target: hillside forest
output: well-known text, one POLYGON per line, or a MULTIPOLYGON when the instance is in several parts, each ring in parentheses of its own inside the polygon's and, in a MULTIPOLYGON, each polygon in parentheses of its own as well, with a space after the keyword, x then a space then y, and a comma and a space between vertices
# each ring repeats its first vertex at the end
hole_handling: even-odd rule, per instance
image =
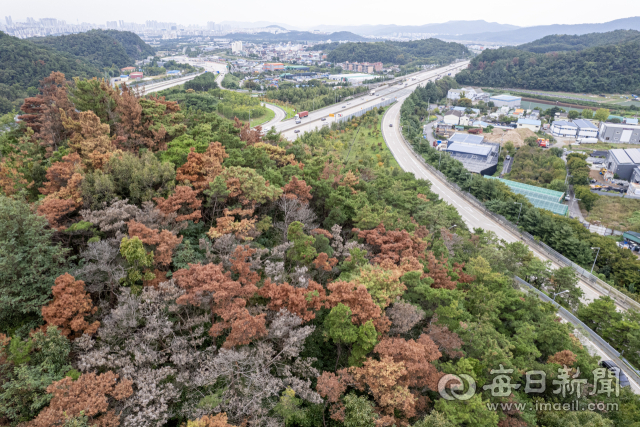
POLYGON ((120 76, 120 68, 134 65, 135 61, 155 54, 154 50, 134 33, 111 30, 94 30, 84 33, 22 40, 0 32, 0 114, 19 109, 25 98, 35 95, 40 81, 52 72, 62 72, 69 76, 84 78, 107 75, 112 76, 120 76))
POLYGON ((498 49, 488 49, 472 59, 468 69, 456 74, 456 80, 462 85, 502 87, 583 93, 632 93, 640 91, 640 38, 631 33, 629 40, 616 32, 583 36, 553 36, 520 47, 505 47, 498 49), (594 46, 580 50, 556 51, 555 48, 572 47, 574 42, 594 46), (606 44, 596 43, 596 40, 612 41, 606 44), (535 53, 542 50, 546 53, 535 53))
MULTIPOLYGON (((6 425, 49 426, 334 426, 631 426, 639 420, 640 400, 627 387, 614 394, 589 394, 597 380, 597 358, 590 355, 568 324, 560 321, 551 305, 512 286, 515 274, 543 289, 569 290, 562 303, 575 306, 581 295, 573 271, 543 264, 520 242, 510 244, 481 229, 469 230, 455 209, 430 191, 430 184, 398 169, 381 139, 381 109, 346 123, 286 141, 273 130, 250 129, 249 125, 154 95, 141 97, 124 85, 117 90, 98 80, 76 79, 69 83, 61 73, 53 73, 41 81, 36 94, 25 101, 20 122, 2 117, 0 184, 0 418, 6 425), (486 406, 491 403, 595 403, 619 403, 618 411, 522 411, 486 406), (438 382, 447 374, 471 375, 479 387, 469 400, 445 400, 439 392, 458 385, 438 382), (481 387, 494 381, 492 370, 505 367, 519 387, 503 397, 481 387), (555 393, 555 377, 579 372, 585 385, 577 395, 555 393), (546 390, 534 395, 523 392, 526 370, 544 371, 546 390)), ((607 317, 606 325, 597 315, 611 308, 607 300, 583 317, 615 335, 636 363, 628 326, 639 322, 628 313, 607 317)), ((540 214, 528 208, 528 222, 540 214)))
POLYGON ((442 64, 449 63, 456 59, 467 57, 470 53, 464 45, 453 42, 445 42, 434 38, 404 42, 393 42, 395 41, 356 43, 338 43, 322 44, 313 46, 313 50, 319 50, 328 51, 327 60, 331 62, 381 62, 385 64, 395 64, 399 65, 414 64, 442 64))

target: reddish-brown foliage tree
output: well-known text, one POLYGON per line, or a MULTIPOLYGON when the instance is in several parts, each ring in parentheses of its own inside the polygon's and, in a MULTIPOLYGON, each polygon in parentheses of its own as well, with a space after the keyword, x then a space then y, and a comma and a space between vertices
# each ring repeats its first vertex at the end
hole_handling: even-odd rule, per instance
POLYGON ((103 374, 89 373, 82 374, 75 382, 71 377, 67 377, 48 386, 46 392, 54 395, 53 396, 48 407, 42 410, 34 420, 27 424, 33 427, 40 427, 63 426, 66 420, 83 415, 89 418, 89 425, 104 427, 116 427, 120 425, 119 416, 114 410, 109 410, 110 400, 121 400, 133 395, 132 382, 125 379, 117 381, 119 376, 109 371, 103 374))
POLYGON ((218 142, 211 142, 204 153, 197 153, 193 147, 187 158, 187 162, 176 170, 176 181, 181 182, 188 181, 193 186, 195 190, 199 192, 208 187, 211 182, 222 172, 223 168, 222 163, 224 159, 229 157, 225 150, 224 146, 218 142))
POLYGON ((340 186, 348 187, 354 195, 357 192, 354 188, 359 183, 359 179, 350 171, 342 175, 343 165, 335 163, 333 161, 326 164, 320 177, 322 180, 329 181, 334 189, 340 186))
POLYGON ((216 227, 212 227, 207 234, 210 238, 215 239, 227 234, 233 233, 238 239, 246 240, 250 240, 257 234, 255 224, 257 221, 257 217, 249 218, 253 213, 255 209, 246 209, 246 210, 238 208, 232 210, 224 209, 224 216, 216 218, 216 227), (235 215, 240 217, 240 221, 236 221, 235 215))
POLYGON ((59 328, 62 334, 70 338, 79 337, 84 333, 92 335, 98 330, 100 323, 98 320, 90 324, 86 321, 86 317, 93 314, 97 311, 97 307, 94 307, 90 296, 86 291, 84 282, 76 279, 66 272, 65 274, 56 278, 52 291, 54 298, 48 305, 42 307, 42 315, 46 323, 45 327, 56 326, 59 328))
POLYGON ((82 206, 82 196, 80 191, 80 187, 83 177, 79 172, 70 173, 74 165, 74 161, 79 159, 75 153, 71 155, 63 157, 66 161, 58 163, 64 163, 46 175, 50 180, 41 191, 49 193, 38 208, 38 213, 46 217, 51 227, 59 229, 64 229, 64 222, 67 217, 82 206))
POLYGON ((408 387, 415 387, 420 388, 427 387, 436 392, 438 382, 442 375, 431 363, 442 356, 436 345, 428 335, 422 334, 417 341, 411 340, 405 340, 401 338, 385 338, 374 348, 374 352, 378 353, 382 359, 387 357, 392 359, 396 363, 403 363, 406 370, 406 374, 399 377, 397 382, 408 387))
POLYGON ((305 180, 298 180, 296 176, 292 176, 289 183, 283 187, 285 197, 292 198, 297 198, 302 203, 308 203, 312 198, 311 191, 312 187, 306 184, 305 180))
POLYGON ((460 283, 471 283, 475 280, 475 276, 470 275, 466 274, 463 270, 465 265, 465 263, 454 263, 453 268, 454 272, 456 273, 458 277, 457 281, 460 283))
POLYGON ((253 129, 250 128, 250 124, 248 122, 243 124, 236 116, 234 119, 234 127, 241 130, 239 136, 241 140, 247 143, 247 146, 253 145, 262 141, 262 126, 257 126, 253 129))
POLYGON ((306 322, 315 318, 315 312, 321 309, 326 297, 326 293, 323 287, 319 284, 311 280, 307 288, 296 288, 286 283, 278 285, 267 278, 263 286, 259 291, 259 295, 270 300, 268 308, 274 311, 278 311, 282 308, 286 308, 290 312, 296 315, 306 322))
POLYGON ((178 237, 167 230, 159 230, 151 229, 140 223, 134 220, 131 220, 127 223, 128 227, 128 233, 130 237, 138 237, 144 244, 151 245, 155 245, 156 249, 154 253, 154 263, 158 266, 162 266, 167 267, 171 262, 173 250, 182 242, 183 237, 178 237))
POLYGON ((62 157, 62 160, 54 163, 48 168, 45 176, 47 181, 43 183, 43 187, 39 189, 42 194, 49 195, 56 193, 66 186, 73 175, 77 172, 81 172, 82 168, 82 161, 78 153, 72 153, 62 157))
POLYGON ((403 258, 413 257, 419 259, 424 259, 424 254, 427 244, 423 239, 429 233, 422 229, 417 230, 413 235, 409 234, 406 230, 394 231, 387 231, 382 223, 373 230, 365 230, 353 229, 354 232, 358 233, 358 237, 363 239, 375 248, 376 254, 373 260, 376 263, 381 263, 387 259, 391 261, 399 266, 403 258))
POLYGON ((364 285, 357 285, 351 282, 337 281, 327 285, 327 289, 332 293, 326 299, 325 308, 332 308, 341 303, 349 307, 352 313, 352 323, 360 325, 365 324, 368 320, 372 320, 377 332, 381 335, 385 333, 389 330, 391 323, 387 317, 383 313, 380 307, 376 304, 364 285))
POLYGON ((572 367, 577 360, 577 356, 573 352, 569 350, 562 350, 549 357, 547 363, 551 363, 558 364, 562 366, 572 367))
POLYGON ((189 264, 189 269, 182 269, 175 272, 173 276, 177 284, 187 292, 176 301, 180 304, 190 304, 200 306, 207 303, 212 311, 212 326, 209 332, 211 336, 216 337, 222 334, 225 329, 232 329, 223 346, 225 348, 248 344, 253 340, 266 334, 265 319, 265 314, 252 317, 246 308, 246 300, 256 293, 257 287, 250 283, 244 286, 239 282, 231 279, 230 272, 224 273, 221 265, 209 264, 204 265, 196 264, 189 264), (216 316, 220 317, 220 321, 216 322, 216 316))
POLYGON ((437 345, 439 350, 452 358, 458 358, 463 356, 464 354, 459 350, 464 343, 460 338, 457 333, 450 331, 447 326, 440 326, 432 323, 426 331, 429 336, 437 345))
POLYGON ((220 413, 215 415, 206 415, 193 422, 189 422, 186 427, 235 427, 228 423, 228 418, 226 413, 220 413))
POLYGON ((331 271, 338 262, 337 258, 329 258, 327 254, 322 251, 318 256, 313 262, 313 263, 318 270, 331 271))
POLYGON ((60 143, 69 138, 71 134, 63 125, 61 114, 61 110, 65 112, 68 118, 76 118, 77 114, 73 105, 68 98, 67 89, 68 85, 62 72, 52 72, 49 76, 43 79, 40 83, 38 96, 25 98, 21 110, 25 113, 19 117, 27 126, 34 130, 34 137, 39 140, 41 145, 46 147, 46 154, 48 158, 57 149, 60 143))
POLYGON ((428 268, 429 272, 428 273, 424 273, 422 277, 429 277, 433 279, 432 288, 442 288, 451 290, 456 288, 456 282, 449 277, 449 273, 446 264, 437 260, 432 252, 427 253, 428 268))
POLYGON ((330 406, 330 417, 335 420, 340 422, 344 421, 345 413, 345 408, 340 399, 347 389, 348 384, 354 383, 350 374, 344 369, 338 371, 338 375, 327 371, 324 371, 317 379, 317 384, 316 389, 321 396, 326 399, 330 406))
POLYGON ((116 149, 110 137, 110 128, 108 124, 102 124, 99 117, 95 115, 92 111, 80 112, 77 120, 67 117, 65 112, 61 110, 61 116, 63 124, 66 130, 72 132, 69 147, 81 156, 86 164, 96 169, 101 169, 116 149))
POLYGON ((314 236, 319 234, 322 235, 323 235, 329 239, 332 239, 334 236, 329 231, 319 228, 317 228, 310 231, 310 234, 314 236))
MULTIPOLYGON (((362 367, 350 367, 349 373, 353 379, 355 387, 361 391, 365 391, 371 394, 378 406, 378 410, 383 414, 395 418, 395 411, 401 411, 405 418, 410 418, 416 415, 416 401, 414 397, 402 380, 408 376, 408 371, 403 362, 395 362, 392 357, 382 356, 380 361, 369 358, 364 362, 362 367)), ((407 424, 398 420, 397 423, 402 425, 407 424)))
POLYGON ((242 245, 237 245, 230 257, 231 267, 231 271, 239 275, 238 281, 243 285, 256 285, 260 278, 259 274, 251 270, 251 264, 248 260, 257 252, 257 250, 249 247, 249 245, 244 246, 242 245))
POLYGON ((152 199, 156 202, 158 210, 160 210, 166 218, 173 214, 177 214, 175 221, 178 222, 193 220, 196 224, 201 217, 200 207, 203 202, 197 198, 197 192, 186 186, 177 186, 174 192, 166 199, 159 197, 152 199))

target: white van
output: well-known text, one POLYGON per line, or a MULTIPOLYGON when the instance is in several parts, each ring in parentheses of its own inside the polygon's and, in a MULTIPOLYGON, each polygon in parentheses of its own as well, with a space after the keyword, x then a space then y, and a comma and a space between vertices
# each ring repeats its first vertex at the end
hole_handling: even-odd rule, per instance
POLYGON ((598 139, 594 137, 583 137, 581 138, 577 138, 576 141, 578 144, 589 143, 597 143, 598 141, 598 139))

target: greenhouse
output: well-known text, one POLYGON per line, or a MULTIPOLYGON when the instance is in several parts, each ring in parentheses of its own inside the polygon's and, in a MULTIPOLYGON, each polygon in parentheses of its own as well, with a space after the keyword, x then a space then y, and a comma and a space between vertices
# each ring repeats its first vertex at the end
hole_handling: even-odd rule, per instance
POLYGON ((512 192, 524 195, 535 207, 548 210, 556 214, 565 216, 568 210, 568 206, 561 203, 563 199, 564 193, 557 191, 521 183, 509 180, 488 176, 484 176, 487 178, 498 180, 502 182, 509 187, 512 192))

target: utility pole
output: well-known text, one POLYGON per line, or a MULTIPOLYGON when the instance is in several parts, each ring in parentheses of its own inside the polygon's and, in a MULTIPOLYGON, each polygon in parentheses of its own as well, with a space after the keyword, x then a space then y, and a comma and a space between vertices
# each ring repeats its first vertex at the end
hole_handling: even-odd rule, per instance
POLYGON ((516 202, 513 203, 515 204, 519 204, 520 206, 518 217, 516 225, 518 225, 522 207, 522 203, 516 202))

